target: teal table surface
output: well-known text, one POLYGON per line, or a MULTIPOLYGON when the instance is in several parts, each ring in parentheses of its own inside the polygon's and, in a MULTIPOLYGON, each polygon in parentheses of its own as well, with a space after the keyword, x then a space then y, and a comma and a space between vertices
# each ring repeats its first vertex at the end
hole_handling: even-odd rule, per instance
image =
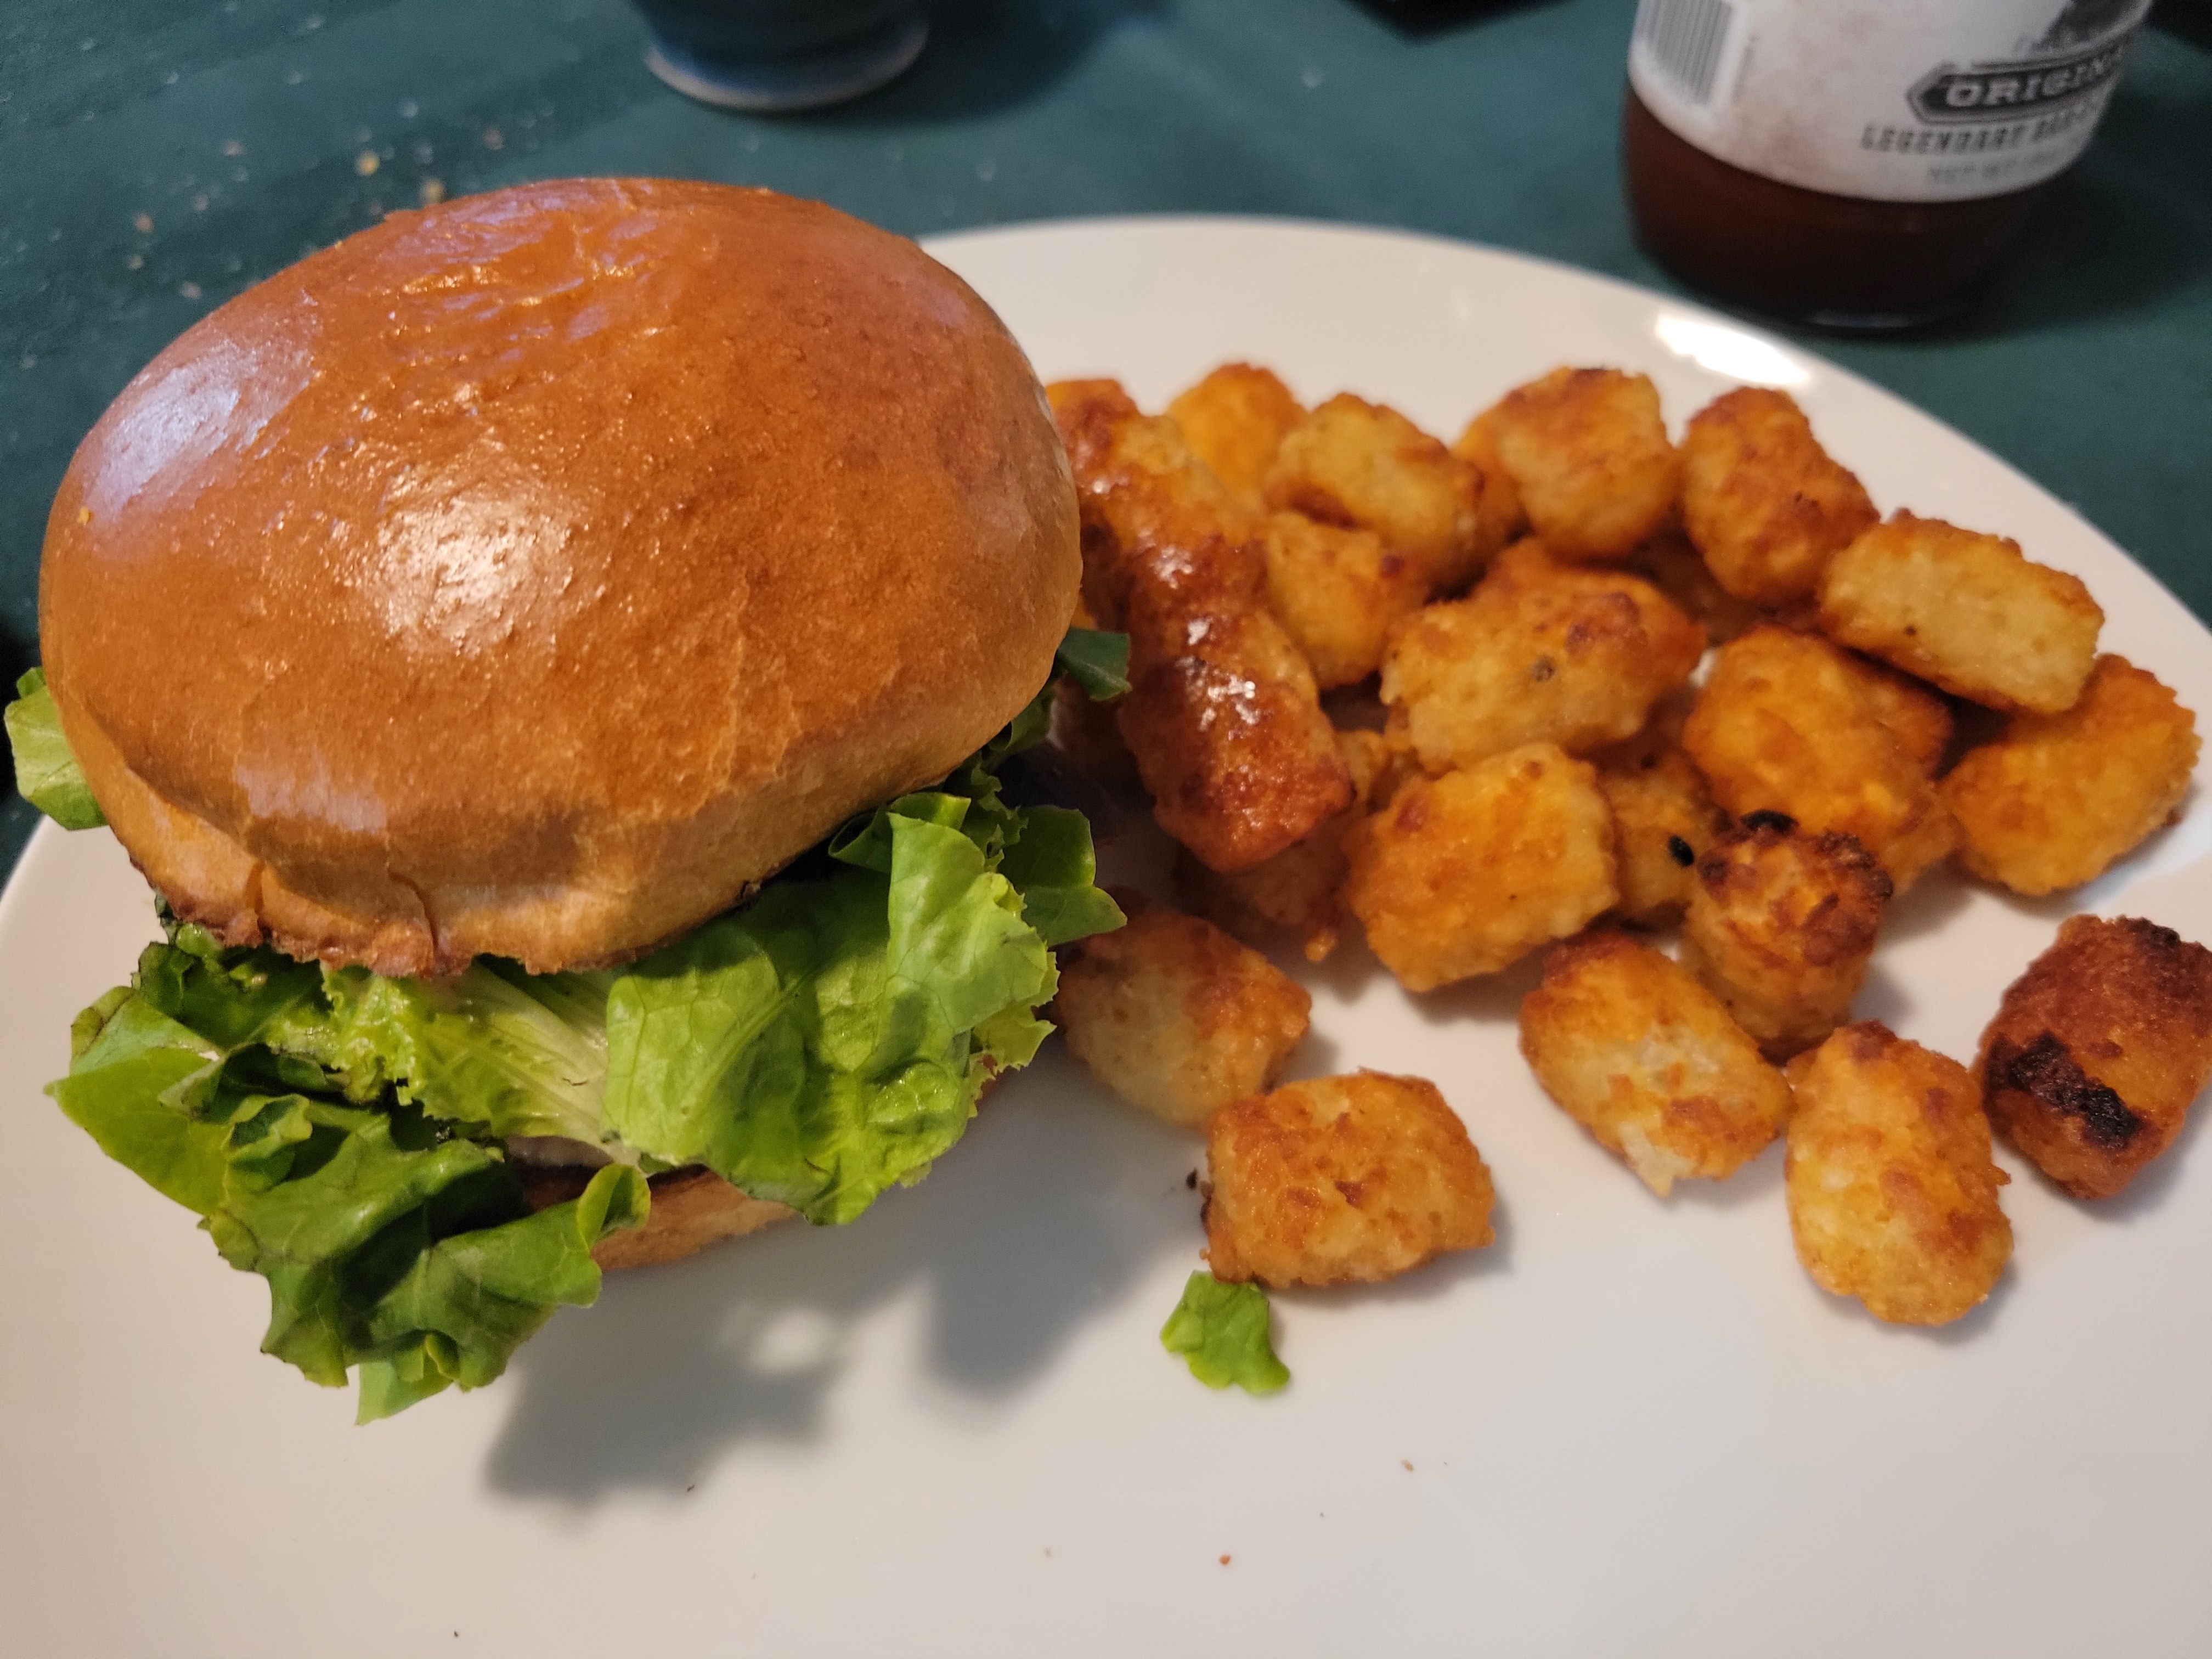
MULTIPOLYGON (((1070 216, 1162 211, 1250 212, 1394 224, 1530 252, 1662 289, 1676 286, 1634 246, 1623 201, 1617 139, 1632 0, 1479 5, 1297 0, 944 0, 915 70, 872 98, 811 116, 756 118, 707 109, 672 93, 642 68, 641 26, 622 0, 7 0, 0 5, 0 656, 10 677, 36 658, 36 569, 48 502, 76 444, 125 381, 176 333, 248 283, 397 208, 535 177, 643 173, 757 183, 821 198, 904 234, 1070 216)), ((2049 203, 2023 255, 1973 314, 1914 338, 1814 340, 1814 347, 1952 423, 2073 503, 2204 617, 2212 617, 2212 540, 2203 497, 2212 483, 2212 15, 2197 0, 2166 0, 2141 39, 2094 147, 2049 203)), ((33 817, 13 796, 0 820, 0 861, 13 862, 33 817)), ((197 641, 184 636, 145 642, 179 676, 192 673, 197 641)))

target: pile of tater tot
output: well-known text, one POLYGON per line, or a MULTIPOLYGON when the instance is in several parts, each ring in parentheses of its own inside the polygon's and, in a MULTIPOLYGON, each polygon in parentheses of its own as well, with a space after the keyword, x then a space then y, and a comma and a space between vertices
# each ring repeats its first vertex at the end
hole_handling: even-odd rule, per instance
POLYGON ((1390 408, 1343 393, 1309 409, 1268 369, 1226 364, 1148 416, 1112 380, 1066 381, 1049 389, 1083 504, 1084 623, 1129 635, 1131 691, 1111 706, 1065 699, 1055 736, 1073 765, 1143 787, 1177 851, 1175 907, 1127 895, 1130 926, 1068 953, 1056 1006, 1070 1048, 1113 1091, 1206 1139, 1206 1255, 1216 1277, 1275 1287, 1378 1280, 1492 1238, 1492 1179, 1459 1116, 1429 1081, 1370 1073, 1277 1085, 1307 1026, 1310 998, 1261 952, 1286 940, 1320 962, 1356 923, 1379 961, 1413 992, 1494 974, 1541 951, 1541 980, 1520 1006, 1520 1047, 1546 1093, 1659 1196, 1684 1179, 1727 1180, 1780 1137, 1796 1250, 1814 1281, 1890 1322, 1940 1325, 1983 1302, 2012 1254, 1992 1129, 2069 1195, 2116 1194, 2169 1146, 2212 1073, 2212 952, 2147 921, 2075 916, 2005 995, 1969 1066, 1851 1015, 1895 897, 1942 861, 2018 895, 2043 896, 2088 882, 2177 817, 2199 753, 2193 715, 2152 674, 2099 647, 2104 615, 2082 583, 2000 535, 1898 511, 1886 519, 1784 392, 1744 386, 1715 398, 1671 441, 1654 385, 1641 374, 1565 367, 1505 393, 1448 445, 1390 408))

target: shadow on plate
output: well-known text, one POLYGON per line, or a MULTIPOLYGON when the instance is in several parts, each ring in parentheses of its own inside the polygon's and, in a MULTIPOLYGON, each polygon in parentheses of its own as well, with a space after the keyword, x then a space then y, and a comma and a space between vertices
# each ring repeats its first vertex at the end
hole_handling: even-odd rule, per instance
POLYGON ((1945 865, 1926 872, 1899 897, 1888 906, 1881 923, 1881 943, 1888 945, 1945 929, 1971 905, 1978 888, 1972 880, 1945 865))
POLYGON ((1500 1023, 1517 1029, 1521 1003, 1541 980, 1545 950, 1538 950, 1499 972, 1484 975, 1423 993, 1409 994, 1408 998, 1425 1022, 1433 1024, 1449 1024, 1469 1020, 1500 1023))
POLYGON ((1851 1006, 1849 1017, 1853 1022, 1878 1021, 1895 1032, 1905 1025, 1914 1010, 1914 1000, 1905 984, 1889 971, 1878 951, 1851 1006))
POLYGON ((814 1442, 828 1431, 831 1398, 866 1341, 881 1341, 872 1316, 916 1296, 927 1311, 920 1369, 927 1381, 969 1399, 992 1402, 1018 1395, 1043 1373, 1080 1327, 1109 1306, 1162 1255, 1197 1257, 1197 1199, 1182 1184, 1194 1143, 1105 1099, 1057 1048, 986 1108, 963 1142, 916 1188, 889 1194, 862 1218, 842 1229, 786 1224, 676 1265, 611 1279, 597 1308, 559 1316, 520 1352, 507 1382, 515 1402, 488 1459, 487 1483, 500 1492, 589 1504, 625 1490, 684 1491, 744 1442, 814 1442))

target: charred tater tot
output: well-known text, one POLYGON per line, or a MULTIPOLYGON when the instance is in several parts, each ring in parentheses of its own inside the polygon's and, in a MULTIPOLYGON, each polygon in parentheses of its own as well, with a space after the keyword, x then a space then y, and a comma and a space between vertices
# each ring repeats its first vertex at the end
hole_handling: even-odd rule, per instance
POLYGON ((1524 533, 1528 525, 1518 494, 1498 455, 1496 439, 1498 409, 1494 406, 1473 418, 1450 447, 1452 454, 1479 470, 1484 482, 1477 514, 1478 526, 1477 541, 1486 550, 1500 550, 1524 533))
POLYGON ((1647 762, 1623 770, 1601 766, 1597 781, 1612 811, 1616 832, 1620 897, 1616 914, 1624 921, 1651 927, 1672 921, 1682 913, 1696 885, 1695 866, 1724 829, 1724 817, 1713 804, 1695 767, 1677 750, 1655 752, 1647 762))
POLYGON ((1267 605, 1308 659, 1318 685, 1325 689, 1358 683, 1376 671, 1390 626, 1426 599, 1429 583, 1415 564, 1370 531, 1326 524, 1287 511, 1267 515, 1265 532, 1267 605))
POLYGON ((1813 595, 1828 561, 1878 520, 1876 509, 1856 476, 1827 456, 1795 401, 1782 392, 1746 386, 1723 395, 1691 419, 1682 441, 1681 514, 1687 533, 1720 586, 1740 599, 1775 609, 1813 595))
POLYGON ((1712 644, 1726 643, 1766 619, 1766 613, 1755 605, 1732 595, 1718 583, 1695 548, 1680 532, 1666 531, 1638 547, 1624 562, 1625 568, 1644 577, 1704 629, 1712 644))
POLYGON ((1816 1283, 1832 1293, 1856 1297, 1879 1320, 1935 1326, 1957 1319, 1986 1299, 2011 1255, 2012 1235, 1997 1196, 2005 1178, 1991 1160, 1991 1133, 1972 1078, 1957 1062, 1895 1036, 1877 1021, 1845 1027, 1788 1068, 1796 1101, 1788 1127, 1785 1188, 1798 1258, 1816 1283))
POLYGON ((1185 853, 1176 860, 1176 893, 1185 904, 1247 943, 1261 943, 1285 932, 1296 938, 1309 961, 1326 961, 1339 942, 1344 919, 1340 895, 1347 868, 1343 840, 1368 803, 1387 799, 1408 764, 1379 732, 1355 730, 1339 732, 1339 744, 1352 778, 1354 805, 1286 850, 1248 870, 1224 873, 1209 870, 1185 853))
POLYGON ((2010 987, 1982 1041, 1978 1064, 1984 1101, 1995 1127, 2063 1189, 2080 1199, 2116 1195, 2175 1140, 2190 1109, 2212 1078, 2212 951, 2147 920, 2077 915, 2064 922, 2057 941, 2010 987))
POLYGON ((1717 651, 1684 731, 1683 747, 1710 783, 1715 800, 1734 815, 1778 811, 1812 830, 1849 834, 1878 858, 1899 890, 1956 846, 1959 829, 1938 795, 1924 753, 1929 731, 1917 727, 1902 737, 1883 717, 1917 705, 1870 684, 1874 670, 1828 641, 1769 625, 1755 629, 1717 651))
POLYGON ((1234 362, 1219 366, 1172 401, 1167 410, 1193 451, 1241 501, 1254 509, 1262 506, 1262 485, 1284 436, 1303 419, 1306 411, 1286 386, 1271 370, 1234 362))
POLYGON ((1686 681, 1705 651, 1705 632, 1647 583, 1617 571, 1544 564, 1509 553, 1506 565, 1463 600, 1425 607, 1395 626, 1383 658, 1381 690, 1394 723, 1431 772, 1474 763, 1531 742, 1548 742, 1577 754, 1629 738, 1641 728, 1656 702, 1686 681))
POLYGON ((1662 1198, 1679 1178, 1725 1179, 1771 1141, 1787 1120, 1791 1096, 1784 1079, 1705 986, 1663 954, 1608 929, 1553 947, 1545 960, 1543 982, 1523 1000, 1520 1012, 1521 1048, 1546 1092, 1662 1198))
POLYGON ((1261 957, 1200 918, 1118 893, 1128 924, 1109 933, 1095 935, 1063 956, 1054 1009, 1070 1049, 1103 1085, 1140 1109, 1176 1126, 1200 1129, 1219 1106, 1271 1086, 1308 1027, 1311 997, 1261 957))
POLYGON ((1114 382, 1063 382, 1050 392, 1078 485, 1085 543, 1085 598, 1101 621, 1129 632, 1131 691, 1116 704, 1116 720, 1165 830, 1215 869, 1248 868, 1296 842, 1350 803, 1351 786, 1307 662, 1264 605, 1265 558, 1255 520, 1191 453, 1172 421, 1143 418, 1114 382))
POLYGON ((2200 750, 2193 716, 2156 678, 2115 655, 2100 658, 2075 706, 2059 715, 2016 715, 1996 739, 1969 750, 1942 783, 1942 794, 1964 833, 1961 862, 1973 873, 2031 896, 2072 887, 2092 879, 2168 821, 2185 794, 2200 750))
POLYGON ((1612 823, 1594 769, 1548 744, 1531 744, 1462 770, 1406 784, 1383 808, 1358 823, 1346 841, 1350 867, 1345 902, 1362 922, 1375 953, 1408 988, 1419 991, 1504 968, 1540 946, 1575 932, 1619 900, 1612 823))
POLYGON ((2076 701, 2094 663, 2103 614, 2078 577, 2027 560, 2016 542, 1899 512, 1883 524, 1868 529, 1833 558, 1822 578, 1819 605, 1820 625, 1832 637, 1963 697, 2003 712, 2061 713, 2076 701))
POLYGON ((1206 1135, 1209 1182, 1205 1211, 1208 1261, 1216 1278, 1231 1281, 1256 1280, 1273 1288, 1385 1280, 1443 1253, 1492 1243, 1492 1179, 1462 1125, 1434 1085, 1421 1079, 1364 1073, 1299 1083, 1234 1103, 1214 1115, 1206 1135))
POLYGON ((1344 392, 1318 406, 1284 438, 1263 489, 1267 505, 1329 523, 1370 529, 1413 562, 1432 592, 1462 587, 1477 574, 1493 548, 1482 543, 1480 512, 1483 476, 1396 410, 1344 392))
POLYGON ((1534 533, 1559 556, 1572 559, 1620 557, 1647 541, 1666 524, 1674 507, 1679 473, 1677 455, 1667 439, 1657 391, 1647 377, 1612 369, 1561 368, 1509 393, 1494 411, 1495 447, 1534 533))
POLYGON ((1844 1021, 1863 978, 1892 884, 1879 865, 1852 837, 1833 834, 1808 835, 1779 814, 1757 812, 1701 858, 1685 919, 1681 962, 1719 996, 1742 1028, 1771 1056, 1780 1060, 1820 1042, 1844 1021))

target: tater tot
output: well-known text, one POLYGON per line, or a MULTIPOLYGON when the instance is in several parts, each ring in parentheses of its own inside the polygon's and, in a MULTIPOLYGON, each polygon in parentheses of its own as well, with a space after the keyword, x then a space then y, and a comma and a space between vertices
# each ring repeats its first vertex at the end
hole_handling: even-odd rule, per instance
POLYGON ((1982 1041, 1978 1066, 1985 1106, 1996 1129, 2063 1190, 2080 1199, 2116 1195, 2173 1143, 2192 1104, 2212 1079, 2212 951, 2147 920, 2077 915, 2065 921, 2056 940, 2008 990, 1982 1041))
POLYGON ((1943 697, 1917 680, 1875 663, 1840 653, 1836 659, 1847 671, 1878 720, 1887 728, 1904 754, 1928 776, 1935 776, 1951 744, 1956 725, 1951 708, 1943 697))
POLYGON ((1176 895, 1184 904, 1248 944, 1265 944, 1286 932, 1297 941, 1306 958, 1317 963, 1328 959, 1340 941, 1344 918, 1340 896, 1347 867, 1343 839, 1369 803, 1388 799, 1406 765, 1382 733, 1353 729, 1338 733, 1338 744, 1353 781, 1353 805, 1289 848, 1249 869, 1229 872, 1214 872, 1184 853, 1175 863, 1176 895))
POLYGON ((1346 840, 1349 866, 1345 902, 1361 921, 1375 953, 1408 988, 1419 991, 1503 968, 1543 945, 1571 933, 1618 902, 1611 817, 1592 768, 1549 744, 1531 744, 1460 771, 1406 784, 1384 807, 1358 823, 1346 840))
POLYGON ((1627 738, 1641 728, 1656 702, 1688 680, 1705 650, 1705 632, 1648 583, 1618 571, 1540 563, 1515 550, 1502 568, 1464 600, 1425 606, 1395 625, 1383 657, 1381 690, 1394 722, 1431 773, 1474 763, 1530 742, 1546 742, 1578 754, 1627 738))
POLYGON ((1217 368, 1170 403, 1166 414, 1177 423, 1192 450, 1240 501, 1255 509, 1262 506, 1262 485, 1285 435, 1303 419, 1305 410, 1285 385, 1271 370, 1233 362, 1217 368))
POLYGON ((1322 523, 1285 511, 1267 515, 1265 532, 1267 605, 1309 660, 1317 684, 1323 690, 1356 683, 1377 671, 1389 629, 1400 617, 1418 608, 1427 596, 1428 582, 1413 562, 1370 531, 1322 523))
POLYGON ((1487 556, 1507 545, 1527 531, 1528 520, 1515 487, 1498 455, 1496 439, 1498 411, 1495 406, 1473 417, 1450 447, 1452 454, 1476 468, 1484 480, 1477 514, 1477 539, 1487 556))
POLYGON ((1772 1140, 1787 1119, 1791 1097, 1786 1082, 1714 996, 1689 973, 1660 952, 1607 929, 1553 947, 1545 959, 1543 981, 1522 1000, 1519 1019, 1521 1048, 1546 1092, 1662 1198, 1679 1178, 1727 1178, 1772 1140))
POLYGON ((1880 860, 1899 891, 1957 845, 1959 828, 1939 797, 1924 753, 1926 730, 1902 737, 1884 720, 1889 696, 1870 686, 1870 666, 1825 639, 1769 625, 1755 629, 1717 650, 1684 730, 1683 747, 1710 783, 1716 801, 1739 817, 1757 811, 1782 812, 1812 830, 1850 835, 1880 860))
POLYGON ((1492 1243, 1492 1180, 1461 1121, 1432 1084, 1420 1079, 1364 1073, 1299 1083, 1237 1101, 1214 1115, 1207 1133, 1206 1254, 1214 1276, 1226 1281, 1255 1280, 1273 1288, 1383 1280, 1417 1267, 1445 1251, 1479 1248, 1492 1243))
POLYGON ((1795 401, 1783 392, 1744 386, 1721 396, 1690 419, 1681 446, 1681 512, 1685 528, 1720 586, 1740 599, 1773 609, 1812 596, 1827 562, 1879 518, 1872 501, 1855 475, 1827 456, 1795 401))
POLYGON ((1349 804, 1351 787, 1307 661, 1264 604, 1266 562, 1256 520, 1191 453, 1173 421, 1145 418, 1113 381, 1059 382, 1048 392, 1077 483, 1084 543, 1085 603, 1103 624, 1130 635, 1129 692, 1115 705, 1115 722, 1150 793, 1160 826, 1212 867, 1231 870, 1259 863, 1302 838, 1349 804))
POLYGON ((1328 523, 1368 528, 1415 563, 1432 592, 1462 587, 1477 574, 1492 550, 1482 542, 1480 510, 1483 476, 1397 411, 1345 392, 1319 405, 1284 438, 1263 489, 1267 504, 1328 523))
POLYGON ((1877 1319, 1897 1323, 1937 1326, 1957 1319, 1986 1299, 2010 1257, 2013 1235, 1997 1198, 2004 1176, 1992 1162, 1990 1129, 1972 1078, 1959 1064, 1869 1022, 1845 1027, 1788 1068, 1796 1101, 1788 1127, 1785 1189, 1798 1258, 1818 1285, 1834 1294, 1856 1297, 1877 1319))
POLYGON ((2027 560, 2016 542, 1901 512, 1863 532, 1829 562, 1820 588, 1819 621, 1829 635, 1971 701, 2004 712, 2060 713, 2075 702, 2094 664, 2103 613, 2078 577, 2027 560))
POLYGON ((1248 944, 1262 945, 1288 934, 1310 962, 1327 961, 1340 941, 1343 922, 1340 893, 1346 866, 1342 842, 1357 809, 1322 826, 1306 838, 1256 866, 1232 872, 1213 872, 1182 851, 1172 868, 1177 901, 1248 944))
POLYGON ((1496 591, 1534 582, 1548 582, 1563 572, 1585 568, 1574 562, 1562 558, 1548 549, 1540 538, 1526 534, 1500 550, 1489 566, 1484 586, 1496 591))
POLYGON ((1190 561, 1209 575, 1229 585, 1249 587, 1255 603, 1265 574, 1254 520, 1190 450, 1173 422, 1146 417, 1117 380, 1100 379, 1056 382, 1046 390, 1076 480, 1080 504, 1084 571, 1080 602, 1103 629, 1123 630, 1131 582, 1141 574, 1142 552, 1156 544, 1194 538, 1213 556, 1190 561))
POLYGON ((1626 739, 1592 751, 1588 757, 1603 770, 1632 771, 1650 768, 1664 756, 1681 750, 1681 736, 1698 696, 1696 687, 1686 686, 1656 702, 1643 727, 1626 739))
POLYGON ((1625 556, 1660 532, 1674 511, 1679 474, 1677 457, 1667 437, 1657 391, 1647 376, 1613 369, 1561 368, 1509 393, 1494 411, 1494 447, 1534 533, 1559 556, 1573 560, 1625 556))
POLYGON ((1204 920, 1117 893, 1128 922, 1117 931, 1095 935, 1062 953, 1054 1016, 1072 1051, 1102 1083, 1130 1103, 1178 1127, 1200 1128, 1218 1107, 1271 1086, 1308 1028, 1311 996, 1260 956, 1204 920))
POLYGON ((1738 1022, 1771 1058, 1783 1059, 1820 1042, 1844 1021, 1864 975, 1892 884, 1876 860, 1848 836, 1806 833, 1779 815, 1760 812, 1723 837, 1701 859, 1685 917, 1681 962, 1717 994, 1738 1022))
POLYGON ((1736 637, 1768 618, 1759 606, 1732 595, 1718 583, 1695 548, 1680 532, 1669 529, 1637 548, 1624 562, 1624 568, 1645 578, 1705 629, 1711 642, 1717 645, 1736 637))
POLYGON ((2171 819, 2185 797, 2200 750, 2193 716, 2155 677, 2115 655, 2100 659, 2077 703, 2062 714, 2014 716, 1997 738, 1969 750, 1942 782, 1942 795, 1964 834, 1960 860, 1972 872, 2031 896, 2076 886, 2094 878, 2171 819))
POLYGON ((1251 867, 1295 843, 1345 808, 1352 793, 1306 662, 1272 615, 1257 610, 1203 617, 1206 649, 1148 661, 1132 644, 1132 690, 1115 704, 1119 729, 1133 757, 1161 828, 1210 866, 1224 871, 1251 867))
POLYGON ((1623 920, 1644 927, 1662 926, 1680 917, 1696 884, 1695 866, 1723 830, 1725 817, 1714 805, 1697 769, 1679 750, 1662 750, 1626 770, 1601 766, 1597 780, 1612 812, 1616 833, 1620 896, 1616 914, 1623 920))

